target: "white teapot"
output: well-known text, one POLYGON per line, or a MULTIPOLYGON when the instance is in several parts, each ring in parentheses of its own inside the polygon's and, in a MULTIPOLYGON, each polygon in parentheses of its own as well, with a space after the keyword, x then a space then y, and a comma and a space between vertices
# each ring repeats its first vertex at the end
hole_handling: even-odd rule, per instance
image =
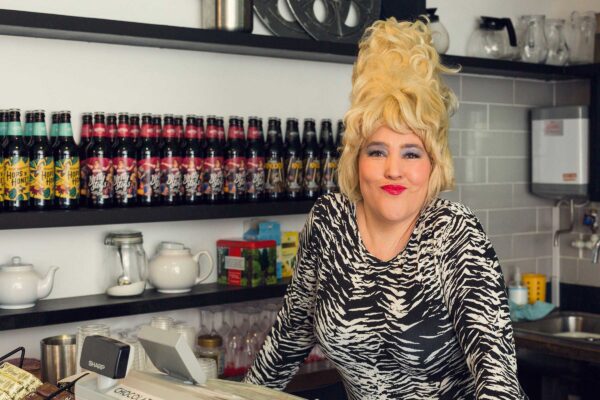
POLYGON ((211 274, 214 268, 213 260, 208 251, 201 251, 192 256, 190 249, 180 243, 170 242, 162 242, 159 246, 157 253, 149 262, 149 281, 160 293, 183 293, 191 291, 191 288, 207 279, 211 274), (203 268, 200 263, 200 256, 205 256, 209 262, 208 273, 203 277, 201 277, 203 268))
POLYGON ((49 295, 53 287, 55 273, 59 268, 55 266, 51 266, 45 277, 40 277, 33 269, 33 265, 22 263, 20 257, 13 257, 10 264, 5 264, 0 266, 0 308, 5 309, 17 309, 33 307, 38 299, 43 299, 49 295))

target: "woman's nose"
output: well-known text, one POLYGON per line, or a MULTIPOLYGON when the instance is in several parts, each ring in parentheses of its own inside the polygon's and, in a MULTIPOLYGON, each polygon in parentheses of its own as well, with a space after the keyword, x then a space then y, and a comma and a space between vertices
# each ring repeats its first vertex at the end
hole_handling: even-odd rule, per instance
POLYGON ((403 165, 401 157, 397 155, 390 155, 386 158, 385 169, 384 174, 387 179, 398 179, 402 177, 403 173, 402 168, 403 170, 403 165))

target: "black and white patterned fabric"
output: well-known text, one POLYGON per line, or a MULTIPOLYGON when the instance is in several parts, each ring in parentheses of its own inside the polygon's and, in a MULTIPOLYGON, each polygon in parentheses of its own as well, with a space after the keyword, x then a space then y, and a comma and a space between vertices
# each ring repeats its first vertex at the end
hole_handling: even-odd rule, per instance
POLYGON ((286 294, 283 307, 272 330, 245 381, 280 389, 284 389, 316 342, 340 372, 350 400, 430 399, 526 399, 516 377, 516 357, 505 287, 498 259, 481 225, 469 209, 461 204, 438 198, 429 203, 421 212, 406 248, 392 260, 384 262, 371 255, 361 241, 355 215, 355 205, 341 194, 322 196, 314 206, 303 229, 295 274, 286 294))

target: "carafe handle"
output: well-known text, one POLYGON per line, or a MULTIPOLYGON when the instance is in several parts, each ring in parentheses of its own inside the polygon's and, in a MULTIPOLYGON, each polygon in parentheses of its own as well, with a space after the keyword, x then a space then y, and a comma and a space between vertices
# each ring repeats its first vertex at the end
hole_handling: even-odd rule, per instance
POLYGON ((517 45, 517 41, 515 29, 511 19, 509 18, 502 18, 505 27, 507 28, 509 37, 509 42, 511 47, 516 47, 517 45))
POLYGON ((211 275, 214 268, 214 264, 213 259, 209 252, 207 251, 200 251, 193 256, 194 261, 197 263, 198 267, 198 275, 196 279, 195 284, 196 285, 202 282, 208 278, 211 275), (201 278, 202 272, 202 267, 200 261, 200 257, 205 255, 208 259, 210 264, 210 268, 208 273, 207 273, 205 277, 201 278))

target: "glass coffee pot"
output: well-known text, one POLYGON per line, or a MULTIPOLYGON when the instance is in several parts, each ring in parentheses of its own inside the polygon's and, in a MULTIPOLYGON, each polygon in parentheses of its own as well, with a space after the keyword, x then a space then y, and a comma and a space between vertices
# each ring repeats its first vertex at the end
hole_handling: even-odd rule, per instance
POLYGON ((143 246, 143 238, 141 232, 133 231, 116 231, 108 234, 105 238, 105 243, 107 251, 106 258, 106 268, 108 272, 109 282, 107 293, 110 296, 133 296, 140 295, 144 291, 146 283, 148 267, 147 258, 143 246))
POLYGON ((553 65, 565 65, 569 60, 569 49, 566 41, 564 32, 565 20, 563 19, 546 19, 546 34, 548 46, 548 52, 546 60, 546 64, 553 65))
POLYGON ((467 55, 474 57, 501 59, 511 59, 517 46, 516 34, 514 27, 510 18, 498 18, 482 16, 479 27, 470 36, 467 47, 467 55), (505 33, 505 28, 508 34, 505 33))
POLYGON ((525 62, 536 63, 543 63, 546 59, 548 51, 547 42, 545 34, 545 15, 530 15, 528 16, 523 16, 522 20, 524 24, 524 36, 523 45, 521 49, 521 60, 525 62))
POLYGON ((430 27, 433 44, 434 47, 439 54, 445 54, 449 47, 449 36, 447 31, 443 24, 440 22, 439 17, 436 13, 437 8, 426 8, 427 14, 429 21, 429 27, 430 27))

